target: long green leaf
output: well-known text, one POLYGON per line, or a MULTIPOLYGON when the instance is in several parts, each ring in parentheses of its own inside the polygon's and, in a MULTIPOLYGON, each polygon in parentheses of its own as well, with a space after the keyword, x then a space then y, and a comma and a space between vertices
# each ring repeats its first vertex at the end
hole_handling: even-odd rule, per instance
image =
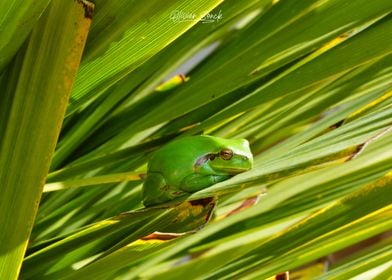
POLYGON ((68 2, 54 1, 35 27, 24 52, 19 53, 23 58, 18 81, 14 89, 6 92, 12 96, 1 97, 12 101, 8 121, 2 135, 0 166, 0 221, 2 228, 0 235, 0 278, 16 280, 34 221, 50 161, 60 130, 68 99, 79 63, 90 22, 92 7, 88 2, 68 2), (57 24, 58 20, 62 21, 61 25, 57 24))
POLYGON ((14 0, 12 1, 2 1, 0 4, 0 55, 0 73, 6 64, 10 61, 29 34, 51 0, 27 1, 22 1, 14 0))

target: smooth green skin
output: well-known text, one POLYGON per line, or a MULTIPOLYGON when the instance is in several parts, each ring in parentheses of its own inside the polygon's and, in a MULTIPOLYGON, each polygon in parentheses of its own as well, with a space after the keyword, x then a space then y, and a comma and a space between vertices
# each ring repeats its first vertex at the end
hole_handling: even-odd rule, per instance
POLYGON ((192 136, 181 138, 170 143, 155 152, 148 164, 147 176, 143 186, 143 202, 145 206, 151 206, 172 200, 183 195, 195 192, 227 179, 237 174, 251 169, 253 165, 253 156, 250 150, 248 141, 244 139, 227 139, 210 136, 203 135, 199 136, 192 136), (219 152, 223 150, 230 150, 234 153, 230 159, 224 159, 219 152))

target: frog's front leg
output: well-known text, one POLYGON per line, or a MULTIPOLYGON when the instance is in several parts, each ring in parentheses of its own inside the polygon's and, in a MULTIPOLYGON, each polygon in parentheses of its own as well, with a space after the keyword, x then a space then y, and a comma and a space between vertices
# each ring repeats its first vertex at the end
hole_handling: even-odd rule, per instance
POLYGON ((191 193, 201 190, 210 186, 216 183, 221 182, 228 179, 233 176, 227 175, 218 175, 204 174, 194 173, 184 178, 181 184, 181 189, 184 191, 191 193))
POLYGON ((174 189, 167 184, 167 182, 162 174, 158 172, 149 172, 145 180, 143 191, 143 204, 146 206, 151 206, 163 203, 172 200, 177 197, 182 195, 184 192, 174 189))

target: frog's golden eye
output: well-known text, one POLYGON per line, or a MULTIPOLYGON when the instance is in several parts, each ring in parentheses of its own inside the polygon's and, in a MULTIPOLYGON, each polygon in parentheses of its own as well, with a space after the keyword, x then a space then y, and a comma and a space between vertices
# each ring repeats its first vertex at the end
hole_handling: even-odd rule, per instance
POLYGON ((219 154, 220 157, 225 160, 230 160, 233 156, 233 151, 229 149, 222 149, 219 154))

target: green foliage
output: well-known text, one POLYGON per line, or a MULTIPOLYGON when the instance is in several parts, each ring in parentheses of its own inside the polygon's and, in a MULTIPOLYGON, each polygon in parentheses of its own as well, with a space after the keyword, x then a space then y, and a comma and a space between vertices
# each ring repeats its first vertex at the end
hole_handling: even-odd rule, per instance
POLYGON ((331 264, 330 271, 311 276, 323 279, 346 279, 367 274, 367 279, 383 279, 390 274, 392 192, 392 50, 392 2, 384 0, 243 1, 239 0, 95 1, 95 9, 84 52, 84 39, 87 34, 92 6, 84 1, 25 1, 23 6, 12 0, 0 5, 0 37, 0 155, 0 279, 45 279, 180 279, 184 275, 197 279, 264 279, 288 270, 301 274, 301 267, 365 240, 382 235, 387 237, 331 264), (168 241, 140 240, 154 231, 162 231, 180 216, 192 211, 177 206, 180 200, 144 210, 141 203, 141 185, 149 157, 156 149, 178 137, 202 133, 231 138, 248 138, 255 157, 255 168, 189 196, 187 200, 218 197, 216 215, 203 229, 168 241), (155 90, 162 82, 177 74, 186 74, 190 79, 167 91, 155 90), (243 201, 259 196, 258 204, 233 214, 243 201), (218 17, 207 23, 206 13, 218 17), (189 20, 177 20, 179 15, 193 17, 189 20), (190 62, 189 70, 177 70, 190 62))
MULTIPOLYGON (((11 64, 8 72, 3 73, 1 83, 4 90, 1 96, 1 107, 2 111, 0 153, 0 221, 2 228, 0 235, 1 252, 0 265, 0 278, 9 279, 15 279, 22 262, 36 214, 43 187, 60 130, 72 86, 82 53, 82 49, 90 21, 85 14, 86 7, 76 2, 57 2, 51 4, 35 26, 28 40, 20 50, 11 64), (57 27, 58 21, 62 22, 61 27, 57 27)), ((18 6, 15 11, 17 15, 24 15, 20 10, 26 7, 18 6)), ((19 40, 10 40, 11 46, 19 46, 19 40)), ((32 18, 35 12, 33 8, 30 12, 32 18)), ((25 32, 31 28, 27 24, 25 32)), ((11 20, 10 25, 15 24, 11 20)))

